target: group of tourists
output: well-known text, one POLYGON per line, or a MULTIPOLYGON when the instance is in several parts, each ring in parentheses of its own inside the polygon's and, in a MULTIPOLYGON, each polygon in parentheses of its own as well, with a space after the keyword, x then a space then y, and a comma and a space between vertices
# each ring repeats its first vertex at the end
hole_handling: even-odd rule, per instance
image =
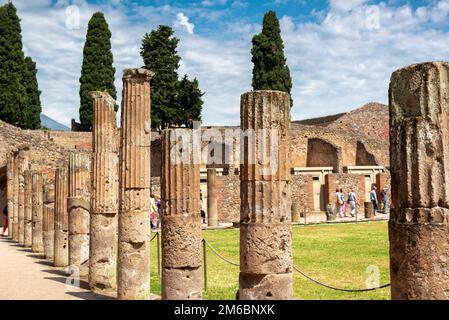
POLYGON ((150 219, 151 229, 156 229, 159 227, 160 223, 161 203, 161 199, 159 198, 156 200, 155 196, 152 193, 150 196, 150 219))
MULTIPOLYGON (((346 199, 345 194, 342 188, 338 188, 336 191, 336 208, 340 218, 347 218, 347 204, 350 208, 350 217, 355 217, 357 211, 357 207, 360 206, 360 203, 357 195, 353 187, 350 191, 346 199)), ((382 214, 387 214, 387 189, 385 188, 377 195, 377 187, 373 185, 370 195, 370 200, 373 204, 374 215, 376 215, 379 209, 382 214), (382 207, 379 206, 380 201, 382 203, 382 207)))

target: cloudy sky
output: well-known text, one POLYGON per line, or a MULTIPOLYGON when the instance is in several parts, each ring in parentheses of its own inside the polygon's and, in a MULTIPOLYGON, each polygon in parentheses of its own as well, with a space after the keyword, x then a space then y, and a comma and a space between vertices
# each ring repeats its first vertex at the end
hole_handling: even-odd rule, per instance
POLYGON ((37 63, 43 113, 68 126, 72 117, 78 120, 79 96, 78 92, 83 47, 89 19, 95 11, 104 11, 111 30, 117 88, 120 97, 122 69, 132 67, 140 67, 143 63, 139 53, 142 36, 162 23, 173 26, 180 41, 179 50, 182 60, 179 74, 197 78, 205 95, 203 123, 213 125, 239 125, 239 100, 241 94, 251 89, 252 66, 250 53, 252 36, 260 31, 263 15, 268 10, 275 10, 280 18, 286 53, 293 80, 293 119, 302 119, 352 110, 370 101, 386 103, 389 78, 393 71, 409 64, 432 60, 449 60, 449 0, 386 0, 382 1, 352 0, 276 0, 272 1, 226 0, 169 1, 119 0, 13 0, 21 18, 24 49, 37 63))

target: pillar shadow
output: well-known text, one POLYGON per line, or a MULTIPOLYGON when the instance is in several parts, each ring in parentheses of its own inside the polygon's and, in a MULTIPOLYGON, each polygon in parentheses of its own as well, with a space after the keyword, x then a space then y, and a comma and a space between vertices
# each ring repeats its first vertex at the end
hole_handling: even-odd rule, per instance
POLYGON ((26 256, 34 259, 45 259, 45 255, 43 254, 31 254, 26 256))
POLYGON ((41 261, 36 261, 33 263, 40 264, 46 266, 52 267, 53 266, 53 262, 45 260, 41 261))
MULTIPOLYGON (((72 281, 68 280, 70 278, 66 277, 45 277, 44 279, 52 280, 58 282, 66 284, 75 288, 78 288, 72 281)), ((86 290, 90 290, 89 284, 85 281, 81 280, 79 280, 79 288, 86 290)), ((91 291, 88 292, 92 293, 91 291)), ((50 271, 49 273, 51 273, 50 271)))
POLYGON ((57 275, 65 277, 67 276, 64 270, 52 269, 48 269, 46 270, 42 270, 42 272, 48 273, 50 274, 57 275))
POLYGON ((18 251, 32 253, 32 249, 28 248, 21 248, 23 249, 19 249, 18 251))
POLYGON ((77 297, 84 300, 117 300, 114 298, 110 297, 101 295, 91 292, 68 292, 66 293, 72 296, 77 297))

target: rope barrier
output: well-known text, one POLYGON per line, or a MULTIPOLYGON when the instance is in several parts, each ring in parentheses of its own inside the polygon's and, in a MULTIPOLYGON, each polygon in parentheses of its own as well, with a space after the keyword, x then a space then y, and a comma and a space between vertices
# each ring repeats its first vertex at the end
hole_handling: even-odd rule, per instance
POLYGON ((157 237, 159 233, 157 231, 154 236, 151 238, 150 242, 151 242, 157 237))
POLYGON ((241 265, 238 263, 236 263, 229 260, 224 257, 215 249, 208 243, 206 239, 203 239, 204 243, 210 248, 212 252, 216 255, 222 260, 232 265, 240 267, 239 266, 241 265))
MULTIPOLYGON (((348 292, 366 292, 378 290, 386 288, 390 286, 392 284, 388 284, 373 288, 361 289, 348 289, 340 288, 330 285, 321 282, 309 276, 305 273, 295 266, 293 266, 294 270, 309 280, 321 286, 331 289, 339 291, 348 292)), ((203 239, 204 243, 209 247, 212 252, 222 260, 229 264, 236 266, 240 266, 239 264, 231 261, 222 256, 219 252, 208 243, 206 239, 203 239)))
POLYGON ((350 292, 366 292, 378 290, 386 288, 390 286, 392 284, 388 284, 373 288, 363 289, 348 289, 340 288, 325 284, 319 281, 314 279, 303 272, 295 266, 293 266, 294 270, 296 271, 309 280, 317 284, 327 288, 339 291, 350 292))

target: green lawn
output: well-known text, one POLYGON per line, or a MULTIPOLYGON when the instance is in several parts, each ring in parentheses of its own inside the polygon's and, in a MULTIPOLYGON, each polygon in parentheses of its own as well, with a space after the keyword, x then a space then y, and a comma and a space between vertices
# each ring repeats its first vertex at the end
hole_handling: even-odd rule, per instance
MULTIPOLYGON (((388 231, 386 222, 371 222, 371 223, 298 226, 293 227, 293 263, 303 271, 314 278, 331 285, 344 288, 366 288, 365 282, 368 277, 367 267, 371 265, 378 267, 380 271, 381 284, 389 283, 389 256, 388 231)), ((238 285, 239 268, 228 264, 219 259, 208 248, 207 253, 208 277, 208 290, 204 294, 204 299, 213 300, 234 300, 238 285)), ((390 288, 364 293, 351 293, 336 291, 319 286, 295 272, 294 277, 294 294, 296 299, 310 300, 361 299, 390 299, 390 288)), ((238 262, 239 258, 239 229, 234 229, 226 230, 203 231, 204 237, 217 251, 230 260, 238 262)), ((152 241, 151 251, 151 289, 153 293, 160 294, 160 281, 157 271, 157 258, 156 241, 152 241)))

